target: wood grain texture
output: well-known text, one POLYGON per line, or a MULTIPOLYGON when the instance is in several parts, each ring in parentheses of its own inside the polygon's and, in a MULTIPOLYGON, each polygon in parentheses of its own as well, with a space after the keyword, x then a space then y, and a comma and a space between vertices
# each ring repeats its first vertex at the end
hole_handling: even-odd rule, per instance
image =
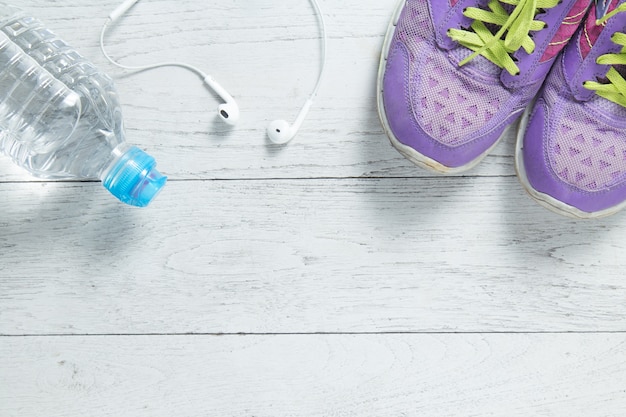
POLYGON ((423 417, 460 416, 500 417, 555 416, 622 417, 626 404, 626 336, 617 334, 591 335, 561 335, 328 335, 276 336, 85 337, 6 338, 0 346, 0 399, 4 417, 40 416, 63 417, 123 415, 133 417, 211 416, 256 417, 291 416, 322 417, 416 416, 423 417))
POLYGON ((377 179, 346 180, 172 181, 150 209, 125 208, 109 197, 98 183, 0 184, 0 200, 6 205, 0 225, 1 291, 0 333, 11 334, 103 333, 437 331, 626 331, 626 282, 624 278, 624 217, 620 215, 597 222, 576 222, 549 213, 527 198, 514 178, 377 179))
MULTIPOLYGON (((210 73, 236 97, 242 112, 240 124, 232 130, 218 121, 215 109, 218 102, 195 75, 180 69, 160 69, 131 76, 107 63, 97 47, 99 31, 108 13, 116 7, 117 1, 92 2, 24 0, 23 7, 41 17, 61 36, 115 78, 123 108, 129 142, 148 150, 155 156, 161 170, 172 178, 185 179, 364 177, 418 177, 431 175, 409 163, 392 148, 382 130, 376 109, 375 88, 379 56, 384 34, 397 0, 376 0, 332 2, 322 1, 321 5, 327 17, 329 39, 327 76, 313 107, 296 140, 287 147, 274 146, 265 137, 265 127, 274 119, 293 120, 312 89, 319 70, 319 30, 313 13, 305 0, 228 1, 218 6, 197 1, 140 1, 109 34, 109 53, 129 65, 178 59, 196 65, 210 73)), ((514 175, 512 164, 512 138, 507 138, 507 144, 498 148, 472 175, 514 175)), ((0 180, 30 180, 29 176, 9 167, 10 162, 0 157, 0 180)))
POLYGON ((593 222, 579 222, 553 215, 529 200, 516 180, 512 162, 515 137, 506 137, 477 169, 458 177, 436 177, 411 165, 390 146, 377 118, 375 87, 380 49, 396 0, 319 0, 327 18, 329 37, 328 75, 296 141, 283 148, 268 143, 264 129, 273 118, 293 119, 315 83, 320 55, 317 22, 307 0, 230 0, 222 3, 193 0, 142 0, 107 36, 110 53, 128 65, 175 59, 197 65, 213 75, 237 98, 242 114, 241 123, 231 130, 215 119, 217 100, 194 75, 179 69, 163 69, 130 76, 106 63, 96 44, 102 23, 119 0, 20 0, 20 4, 115 78, 123 108, 129 141, 151 152, 171 181, 149 209, 125 208, 94 182, 46 182, 32 178, 1 156, 0 166, 0 417, 149 416, 318 417, 378 416, 461 417, 623 417, 626 406, 626 301, 624 214, 593 222))

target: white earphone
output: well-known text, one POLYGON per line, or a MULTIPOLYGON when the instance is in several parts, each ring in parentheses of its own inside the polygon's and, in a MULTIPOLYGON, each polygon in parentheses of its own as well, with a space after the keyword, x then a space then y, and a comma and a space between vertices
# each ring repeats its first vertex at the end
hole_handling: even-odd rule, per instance
POLYGON ((285 144, 292 140, 296 135, 313 103, 313 99, 316 97, 324 75, 326 64, 327 39, 325 22, 323 14, 316 0, 310 0, 320 20, 322 43, 322 66, 315 86, 313 91, 298 114, 292 126, 286 120, 275 120, 268 125, 267 134, 270 140, 276 144, 285 144))
POLYGON ((291 125, 285 120, 275 120, 268 125, 267 132, 268 136, 273 143, 278 144, 285 144, 295 137, 313 103, 311 96, 305 103, 303 107, 297 116, 293 124, 291 125))
MULTIPOLYGON (((218 116, 226 123, 230 125, 236 124, 239 118, 239 108, 233 97, 216 81, 209 75, 194 66, 177 62, 163 62, 151 65, 139 66, 129 66, 118 63, 105 50, 104 40, 107 28, 121 18, 131 7, 140 0, 126 0, 111 13, 102 28, 100 36, 100 47, 103 54, 108 61, 117 67, 128 70, 140 71, 169 66, 173 66, 185 68, 199 75, 205 84, 217 94, 224 102, 218 106, 218 116)), ((300 111, 292 125, 284 120, 276 120, 270 123, 267 129, 268 138, 275 144, 285 144, 295 137, 313 103, 313 100, 317 94, 325 71, 326 59, 326 31, 324 17, 316 0, 310 0, 320 20, 322 40, 322 65, 315 88, 300 111)))
POLYGON ((121 18, 132 6, 136 4, 139 0, 126 0, 112 12, 109 15, 107 20, 103 26, 100 37, 100 47, 105 58, 114 65, 122 69, 140 71, 163 67, 172 66, 182 67, 190 70, 198 74, 206 85, 214 91, 225 103, 218 105, 218 116, 226 123, 230 125, 236 124, 239 118, 239 109, 237 103, 227 91, 209 75, 205 73, 196 67, 187 64, 175 62, 163 62, 155 64, 142 66, 127 66, 119 63, 109 56, 104 47, 104 39, 107 28, 121 18))

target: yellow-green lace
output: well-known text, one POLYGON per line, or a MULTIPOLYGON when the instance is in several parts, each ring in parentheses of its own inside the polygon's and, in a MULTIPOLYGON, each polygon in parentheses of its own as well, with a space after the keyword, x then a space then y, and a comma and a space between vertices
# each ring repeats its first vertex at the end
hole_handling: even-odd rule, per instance
MULTIPOLYGON (((595 91, 598 95, 621 106, 626 107, 626 81, 622 75, 612 66, 606 76, 608 82, 604 83, 593 81, 587 81, 583 84, 585 88, 595 91)), ((596 62, 602 65, 626 65, 626 33, 617 32, 612 35, 611 40, 618 45, 622 46, 620 53, 614 54, 606 54, 599 57, 596 62)), ((626 11, 626 3, 624 3, 600 19, 596 20, 596 25, 604 25, 611 18, 617 14, 626 11)))
POLYGON ((470 7, 463 12, 466 17, 473 19, 471 30, 451 29, 447 32, 449 37, 460 44, 475 52, 459 64, 464 65, 480 54, 490 61, 514 75, 519 74, 519 68, 510 55, 522 48, 529 54, 535 50, 535 43, 530 35, 530 31, 538 31, 546 27, 546 23, 534 19, 541 9, 549 9, 555 7, 560 0, 490 0, 488 4, 489 10, 470 7), (501 28, 494 35, 484 23, 500 26, 501 28), (511 13, 507 12, 502 4, 516 6, 511 13))

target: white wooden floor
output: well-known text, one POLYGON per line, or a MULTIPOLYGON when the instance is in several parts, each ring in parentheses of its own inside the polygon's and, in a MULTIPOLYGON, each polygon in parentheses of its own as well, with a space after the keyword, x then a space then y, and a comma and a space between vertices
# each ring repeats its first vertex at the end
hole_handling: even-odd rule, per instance
POLYGON ((239 100, 242 122, 232 130, 215 119, 216 98, 191 74, 179 69, 165 69, 128 77, 105 62, 96 45, 105 15, 118 5, 117 0, 19 0, 21 4, 117 79, 130 142, 152 153, 171 181, 149 209, 132 209, 117 202, 97 183, 35 181, 3 157, 0 161, 0 417, 195 416, 275 417, 354 416, 514 416, 625 417, 626 409, 626 213, 595 222, 574 221, 554 215, 529 200, 518 183, 513 170, 513 138, 508 138, 474 171, 460 177, 435 177, 411 165, 392 149, 381 128, 375 106, 375 82, 380 46, 396 0, 321 0, 330 35, 328 73, 315 105, 295 142, 284 148, 268 144, 263 130, 275 118, 293 119, 313 86, 319 67, 318 25, 307 0, 142 0, 109 36, 110 53, 129 65, 174 58, 205 68, 239 100))

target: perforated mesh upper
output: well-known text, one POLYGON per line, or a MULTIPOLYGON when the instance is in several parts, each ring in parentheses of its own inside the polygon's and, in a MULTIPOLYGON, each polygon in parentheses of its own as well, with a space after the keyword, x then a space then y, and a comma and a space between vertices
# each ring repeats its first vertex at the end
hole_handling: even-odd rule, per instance
MULTIPOLYGON (((401 42, 409 52, 409 77, 405 92, 417 124, 431 139, 451 148, 463 146, 475 140, 494 136, 493 132, 501 131, 514 113, 525 107, 540 87, 541 80, 521 88, 507 88, 501 80, 503 69, 480 55, 463 66, 458 63, 474 52, 460 45, 449 50, 441 48, 435 41, 435 31, 428 6, 449 9, 456 1, 407 0, 394 35, 394 42, 401 42)), ((551 53, 557 53, 580 20, 580 15, 590 0, 569 0, 570 9, 565 22, 558 22, 557 33, 551 43, 551 53), (568 27, 561 30, 561 25, 568 27)), ((474 7, 486 8, 486 0, 475 1, 474 7)), ((504 4, 505 9, 511 11, 514 6, 504 4)), ((544 12, 537 14, 537 19, 545 18, 544 12)), ((546 71, 550 64, 542 67, 537 71, 546 71)), ((539 51, 543 56, 545 51, 539 51)), ((554 22, 550 22, 551 29, 554 22)))
MULTIPOLYGON (((513 94, 504 88, 499 79, 502 69, 481 56, 477 57, 464 67, 459 69, 458 63, 474 52, 466 48, 458 47, 449 52, 440 50, 433 47, 434 32, 426 0, 410 0, 406 5, 396 30, 395 37, 408 47, 412 64, 410 88, 408 95, 418 123, 423 130, 440 143, 453 147, 462 145, 472 140, 477 132, 491 122, 496 113, 504 107, 509 109, 500 118, 506 117, 518 107, 518 103, 509 103, 513 94)), ((493 123, 499 124, 501 119, 493 123)))
POLYGON ((476 81, 478 77, 473 77, 459 71, 457 67, 450 63, 443 54, 430 54, 420 66, 421 70, 412 84, 414 90, 411 95, 418 122, 425 131, 440 142, 449 146, 458 146, 470 140, 473 134, 489 123, 492 119, 511 98, 511 94, 497 82, 476 81))
POLYGON ((592 192, 614 187, 626 180, 626 143, 624 132, 626 125, 626 109, 599 97, 594 98, 584 106, 575 101, 568 101, 559 97, 558 92, 563 85, 562 70, 558 66, 546 84, 545 97, 549 106, 554 114, 553 121, 547 136, 547 154, 552 170, 562 181, 583 191, 592 192), (624 127, 617 127, 615 122, 608 123, 610 119, 621 120, 624 127))
POLYGON ((399 20, 395 35, 397 39, 401 40, 404 44, 408 46, 412 54, 417 52, 422 41, 433 38, 433 29, 430 17, 428 6, 425 0, 413 0, 408 1, 403 12, 403 17, 399 20))

